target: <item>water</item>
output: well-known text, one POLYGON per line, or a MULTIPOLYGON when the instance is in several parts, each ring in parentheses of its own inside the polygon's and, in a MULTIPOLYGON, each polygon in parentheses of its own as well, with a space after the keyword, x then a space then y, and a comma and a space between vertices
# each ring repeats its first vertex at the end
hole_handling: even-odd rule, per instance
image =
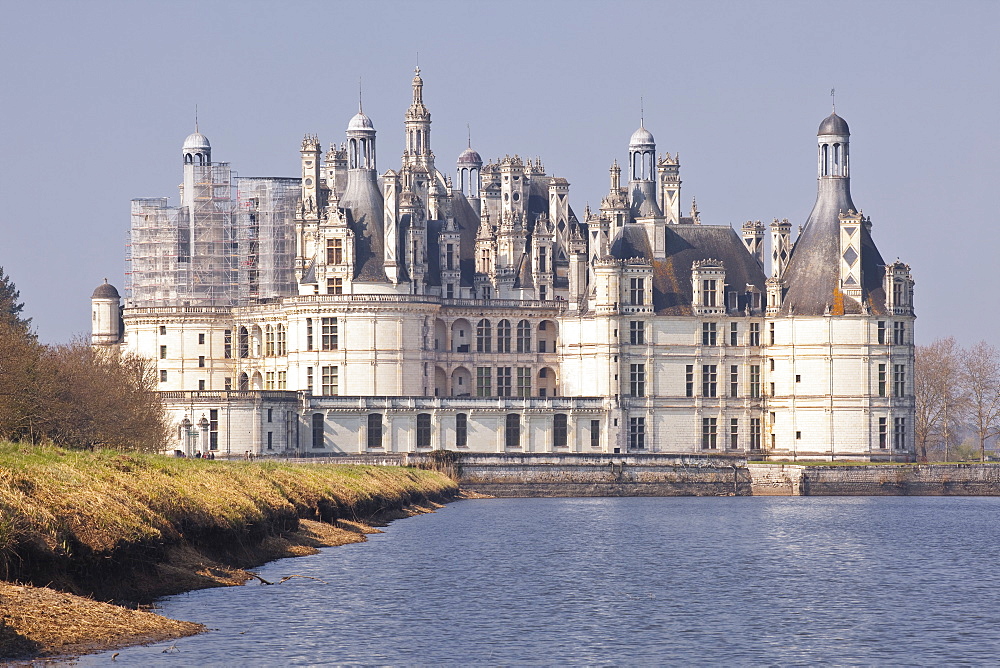
MULTIPOLYGON (((997 530, 1000 499, 923 497, 801 498, 725 498, 509 499, 460 501, 432 514, 397 521, 365 543, 327 549, 315 556, 276 561, 258 570, 269 581, 292 573, 320 578, 329 584, 298 578, 274 586, 252 585, 195 592, 162 600, 161 615, 204 623, 214 631, 199 636, 122 651, 115 665, 225 665, 418 664, 441 665, 582 664, 789 665, 817 663, 939 665, 943 663, 994 664, 1000 661, 1000 534, 997 530)), ((108 653, 80 659, 82 665, 108 665, 108 653)))

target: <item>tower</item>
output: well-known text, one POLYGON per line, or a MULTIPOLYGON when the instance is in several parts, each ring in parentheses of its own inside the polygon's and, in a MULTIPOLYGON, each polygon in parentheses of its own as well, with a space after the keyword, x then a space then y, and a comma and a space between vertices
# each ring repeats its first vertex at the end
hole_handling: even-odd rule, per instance
POLYGON ((111 345, 118 344, 122 337, 121 319, 120 296, 116 288, 108 283, 106 278, 105 282, 97 287, 92 294, 92 332, 91 341, 92 345, 111 345))
POLYGON ((468 146, 460 155, 457 161, 457 173, 460 192, 468 199, 476 212, 480 213, 480 203, 481 175, 483 162, 479 153, 471 148, 471 137, 468 146))
POLYGON ((672 156, 668 153, 657 162, 660 186, 660 208, 666 219, 666 224, 678 224, 681 218, 680 207, 681 181, 679 177, 679 154, 672 156))
POLYGON ((317 135, 306 134, 303 138, 300 151, 302 171, 301 194, 302 209, 305 217, 315 219, 319 216, 321 206, 319 194, 321 183, 321 167, 320 162, 321 148, 317 135))
POLYGON ((656 191, 656 183, 654 177, 655 155, 655 142, 653 136, 642 124, 632 135, 629 144, 629 197, 631 216, 635 219, 657 217, 662 215, 657 202, 656 191))
POLYGON ((412 167, 423 167, 432 176, 434 172, 434 157, 431 150, 430 137, 431 116, 423 101, 422 96, 423 83, 418 65, 415 69, 415 75, 412 81, 412 102, 405 115, 406 148, 403 157, 404 165, 412 167))
POLYGON ((763 224, 759 221, 747 221, 742 226, 742 239, 748 251, 753 256, 763 265, 764 257, 764 250, 763 245, 765 232, 763 224))
POLYGON ((203 168, 211 165, 211 147, 207 137, 199 132, 196 125, 196 131, 185 138, 182 148, 183 166, 183 183, 181 195, 181 206, 192 206, 195 199, 195 185, 197 181, 199 172, 204 172, 203 168))

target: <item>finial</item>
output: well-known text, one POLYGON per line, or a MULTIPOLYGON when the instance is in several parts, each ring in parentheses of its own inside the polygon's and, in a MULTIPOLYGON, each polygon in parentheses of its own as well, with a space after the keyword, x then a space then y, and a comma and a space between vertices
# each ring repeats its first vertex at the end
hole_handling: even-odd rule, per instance
POLYGON ((644 127, 644 100, 643 96, 640 96, 640 127, 644 127))
POLYGON ((467 128, 468 148, 472 149, 471 148, 471 128, 469 123, 467 123, 467 128))
POLYGON ((830 93, 831 97, 832 107, 832 112, 836 114, 835 103, 835 88, 832 88, 830 93))
POLYGON ((196 102, 195 109, 195 130, 197 134, 199 132, 198 113, 198 106, 196 102))
POLYGON ((415 68, 415 74, 419 76, 420 71, 419 64, 419 51, 416 51, 415 68))
POLYGON ((105 282, 103 283, 108 284, 108 280, 105 276, 104 281, 105 282))
POLYGON ((359 114, 363 113, 362 102, 362 79, 363 78, 359 77, 359 114))

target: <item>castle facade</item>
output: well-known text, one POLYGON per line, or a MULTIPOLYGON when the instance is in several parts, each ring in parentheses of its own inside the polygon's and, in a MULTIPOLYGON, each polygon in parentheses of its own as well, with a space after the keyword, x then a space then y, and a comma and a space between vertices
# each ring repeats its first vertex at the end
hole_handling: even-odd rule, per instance
POLYGON ((180 205, 169 206, 166 198, 133 200, 124 307, 117 289, 105 282, 93 294, 93 344, 122 347, 155 360, 164 403, 177 426, 176 450, 288 454, 391 453, 443 449, 475 452, 732 454, 757 458, 908 460, 913 458, 913 282, 907 264, 884 262, 872 239, 872 223, 851 201, 849 127, 835 112, 821 123, 817 137, 818 192, 814 209, 795 239, 789 221, 747 222, 738 230, 702 221, 696 205, 682 214, 679 158, 657 150, 652 134, 642 125, 629 139, 627 164, 610 166, 608 192, 597 211, 574 212, 567 180, 548 174, 541 161, 509 155, 486 162, 470 146, 458 157, 452 177, 439 170, 431 145, 431 121, 418 68, 404 121, 405 143, 399 168, 378 171, 375 126, 360 108, 348 124, 345 141, 323 151, 318 137, 307 135, 300 146, 301 174, 298 178, 236 177, 227 163, 213 162, 210 142, 197 130, 183 142, 180 205))

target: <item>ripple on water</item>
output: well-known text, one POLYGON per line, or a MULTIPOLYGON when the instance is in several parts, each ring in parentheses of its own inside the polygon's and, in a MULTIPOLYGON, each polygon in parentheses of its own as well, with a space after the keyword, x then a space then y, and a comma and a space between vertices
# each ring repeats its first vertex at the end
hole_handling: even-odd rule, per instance
MULTIPOLYGON (((297 578, 280 585, 205 590, 164 599, 161 613, 206 624, 217 631, 175 642, 176 653, 162 653, 169 644, 121 650, 115 665, 308 665, 328 663, 398 664, 639 664, 672 662, 693 665, 738 664, 891 664, 990 663, 1000 654, 1000 642, 994 633, 1000 618, 994 599, 1000 579, 1000 535, 995 528, 1000 499, 964 498, 733 498, 529 499, 468 500, 452 504, 436 513, 397 521, 365 543, 327 549, 314 556, 275 562, 259 570, 269 580, 293 573, 320 578, 329 584, 297 578)), ((81 658, 80 665, 106 665, 109 654, 81 658)))

